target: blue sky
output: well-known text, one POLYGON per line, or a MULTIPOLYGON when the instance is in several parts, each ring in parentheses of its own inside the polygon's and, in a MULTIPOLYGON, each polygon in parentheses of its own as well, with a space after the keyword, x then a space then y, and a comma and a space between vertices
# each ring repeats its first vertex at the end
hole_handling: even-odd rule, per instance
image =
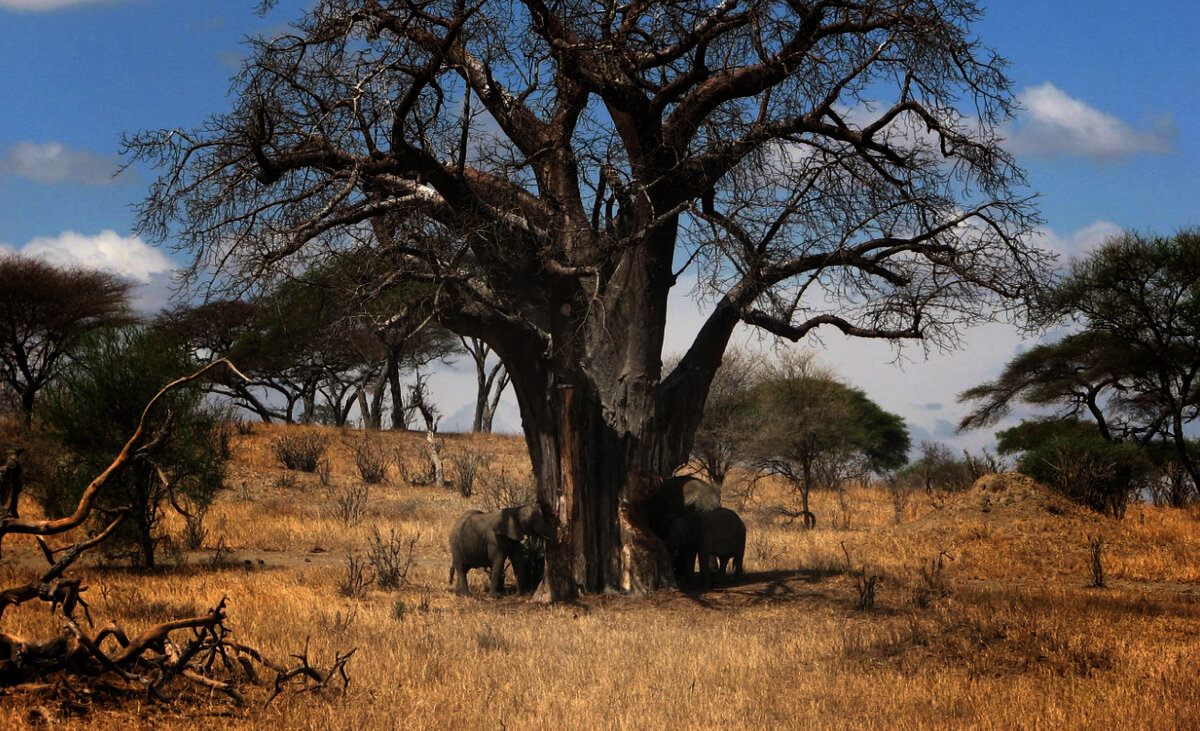
MULTIPOLYGON (((151 171, 133 169, 114 179, 121 134, 143 129, 189 126, 226 107, 230 76, 236 71, 246 34, 278 30, 296 15, 297 2, 283 2, 264 18, 254 15, 255 0, 0 0, 0 231, 0 248, 118 270, 146 283, 140 295, 148 308, 163 302, 173 261, 134 237, 132 205, 144 195, 151 171)), ((1149 0, 1133 5, 1073 1, 1008 0, 993 3, 977 29, 984 42, 1010 60, 1009 74, 1025 109, 1008 131, 1009 145, 1029 174, 1030 187, 1041 195, 1044 243, 1068 255, 1084 252, 1103 238, 1126 228, 1165 233, 1200 224, 1200 8, 1194 0, 1149 0)), ((953 401, 955 393, 991 377, 1024 345, 1010 329, 998 325, 967 333, 962 352, 949 355, 908 350, 901 366, 893 365, 894 351, 879 343, 850 343, 826 336, 821 359, 888 409, 906 417, 917 439, 934 438, 971 448, 988 442, 990 435, 953 435, 951 427, 964 410, 953 401)), ((452 369, 434 387, 450 428, 461 422, 470 390, 460 387, 461 369, 452 369)), ((680 324, 700 321, 694 305, 681 298, 671 304, 680 324)), ((520 422, 511 403, 499 420, 514 430, 520 422)), ((683 350, 684 340, 667 344, 683 350)), ((682 337, 687 327, 671 328, 682 337)))

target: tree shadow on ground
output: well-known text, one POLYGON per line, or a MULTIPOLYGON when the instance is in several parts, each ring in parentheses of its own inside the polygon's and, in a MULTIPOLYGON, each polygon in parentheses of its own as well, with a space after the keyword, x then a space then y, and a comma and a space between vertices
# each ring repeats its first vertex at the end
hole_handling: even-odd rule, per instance
POLYGON ((715 608, 720 605, 736 604, 749 606, 784 601, 810 600, 817 597, 830 598, 842 594, 826 583, 827 579, 845 573, 839 570, 819 569, 798 569, 755 572, 747 572, 741 576, 728 575, 715 577, 711 588, 704 588, 697 578, 681 587, 680 594, 693 603, 708 608, 715 608))

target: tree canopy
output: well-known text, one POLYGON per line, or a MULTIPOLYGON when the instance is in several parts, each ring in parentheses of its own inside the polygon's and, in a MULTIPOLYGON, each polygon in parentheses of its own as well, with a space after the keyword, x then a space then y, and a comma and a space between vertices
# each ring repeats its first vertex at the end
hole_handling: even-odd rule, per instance
POLYGON ((1070 322, 1077 330, 1052 343, 1042 344, 1014 358, 995 381, 965 391, 960 399, 977 403, 975 410, 962 421, 963 429, 993 424, 1019 402, 1053 408, 1058 419, 1088 418, 1095 426, 1097 437, 1109 442, 1127 442, 1146 449, 1163 442, 1196 485, 1200 474, 1186 427, 1200 415, 1200 250, 1200 232, 1188 229, 1170 237, 1146 236, 1134 233, 1114 237, 1088 256, 1072 263, 1063 279, 1049 291, 1041 315, 1047 322, 1070 322))
MULTIPOLYGON (((183 343, 165 331, 144 327, 107 328, 92 334, 52 386, 45 404, 46 422, 68 453, 56 477, 66 482, 68 506, 74 504, 125 443, 127 436, 142 422, 145 405, 161 390, 164 383, 186 375, 196 367, 183 343)), ((140 565, 154 568, 159 546, 167 537, 161 522, 168 504, 181 513, 194 516, 205 510, 223 484, 224 472, 219 413, 204 403, 204 391, 192 383, 162 395, 152 416, 167 419, 163 444, 153 456, 141 457, 111 477, 106 490, 97 497, 97 505, 107 512, 124 508, 129 514, 109 543, 140 565)))
POLYGON ((78 268, 60 267, 40 259, 9 255, 0 256, 0 377, 14 396, 26 422, 30 421, 38 394, 55 375, 59 367, 93 331, 131 321, 129 296, 132 283, 110 273, 78 268))
POLYGON ((554 598, 571 598, 577 587, 642 591, 670 583, 670 567, 656 561, 637 506, 688 456, 711 379, 738 322, 796 341, 825 326, 851 335, 953 344, 960 327, 1024 307, 1041 287, 1046 257, 1027 238, 1037 219, 1020 170, 999 144, 998 129, 1014 106, 1003 62, 970 29, 981 9, 969 0, 670 2, 645 4, 509 2, 322 0, 285 34, 255 40, 233 91, 234 106, 193 130, 147 131, 126 139, 129 154, 163 168, 140 210, 140 231, 155 240, 173 240, 193 255, 192 271, 220 288, 253 285, 316 261, 371 258, 375 263, 358 293, 383 297, 397 281, 420 281, 432 316, 457 334, 484 340, 506 364, 519 405, 543 506, 560 524, 559 540, 547 553, 549 590, 554 598), (661 369, 668 293, 693 277, 715 305, 673 372, 661 369))
POLYGON ((815 366, 811 358, 790 358, 768 371, 751 392, 749 408, 753 416, 753 429, 744 450, 762 470, 787 477, 801 491, 807 513, 807 493, 814 487, 838 488, 847 480, 899 468, 907 462, 910 438, 903 419, 882 409, 860 390, 841 383, 828 371, 815 366))

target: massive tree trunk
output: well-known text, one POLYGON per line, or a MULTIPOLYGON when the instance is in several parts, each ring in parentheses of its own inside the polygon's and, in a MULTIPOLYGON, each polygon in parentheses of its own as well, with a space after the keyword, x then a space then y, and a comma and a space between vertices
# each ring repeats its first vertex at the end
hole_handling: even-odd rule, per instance
MULTIPOLYGON (((733 308, 723 302, 673 372, 664 380, 660 371, 668 283, 661 280, 668 267, 649 272, 644 262, 652 261, 645 250, 629 252, 610 281, 606 313, 591 300, 586 282, 558 291, 559 302, 549 309, 560 316, 550 323, 551 345, 540 352, 527 341, 499 339, 491 343, 509 368, 538 485, 539 500, 545 512, 558 518, 558 541, 547 549, 546 586, 550 601, 571 600, 579 589, 588 592, 618 591, 642 594, 675 585, 673 571, 663 542, 651 531, 644 502, 688 457, 707 391, 737 319, 733 308)), ((670 251, 669 243, 657 241, 663 251, 670 251)))

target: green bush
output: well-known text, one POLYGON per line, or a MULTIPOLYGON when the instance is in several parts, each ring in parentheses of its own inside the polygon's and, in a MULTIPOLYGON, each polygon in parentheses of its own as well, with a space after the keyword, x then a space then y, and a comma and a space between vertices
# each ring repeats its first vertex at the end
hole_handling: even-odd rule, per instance
POLYGON ((1160 472, 1143 451, 1135 445, 1105 440, 1093 424, 1071 419, 1026 422, 998 433, 999 451, 1003 454, 1018 454, 1017 467, 1019 471, 1052 488, 1074 501, 1099 512, 1117 517, 1123 517, 1129 500, 1149 485, 1160 472))
MULTIPOLYGON (((48 395, 43 418, 66 452, 61 474, 67 498, 59 509, 72 509, 89 483, 111 463, 137 426, 146 405, 165 384, 199 367, 177 341, 154 329, 122 328, 97 333, 63 372, 48 395)), ((164 396, 151 414, 150 429, 161 428, 170 416, 166 439, 158 449, 128 465, 112 478, 96 502, 102 513, 96 520, 111 520, 104 512, 124 506, 130 513, 108 544, 115 549, 110 554, 149 567, 155 566, 155 552, 168 538, 160 529, 161 518, 169 506, 196 514, 203 511, 223 484, 222 442, 225 438, 221 415, 204 405, 204 395, 198 387, 184 386, 164 396)))

